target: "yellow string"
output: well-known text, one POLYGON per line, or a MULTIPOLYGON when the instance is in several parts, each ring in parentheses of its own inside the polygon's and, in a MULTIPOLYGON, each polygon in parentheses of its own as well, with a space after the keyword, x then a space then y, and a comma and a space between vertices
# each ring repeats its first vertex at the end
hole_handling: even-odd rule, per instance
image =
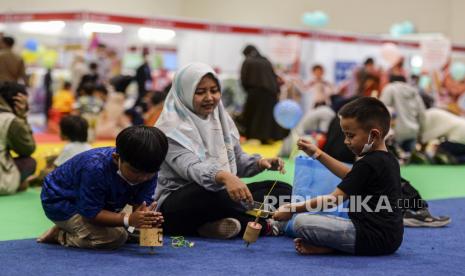
POLYGON ((264 205, 266 198, 270 195, 274 188, 278 180, 276 180, 273 184, 266 196, 264 197, 263 201, 260 206, 259 209, 258 213, 257 211, 255 222, 258 222, 260 214, 261 214, 261 211, 264 205))

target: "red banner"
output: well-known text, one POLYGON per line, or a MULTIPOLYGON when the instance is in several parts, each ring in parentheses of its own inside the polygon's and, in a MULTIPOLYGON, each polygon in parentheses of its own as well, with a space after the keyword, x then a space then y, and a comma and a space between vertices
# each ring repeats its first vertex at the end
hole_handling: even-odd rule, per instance
MULTIPOLYGON (((350 43, 359 43, 381 45, 387 42, 395 43, 397 46, 419 48, 419 42, 410 42, 395 40, 387 40, 374 37, 359 35, 345 35, 302 30, 262 27, 257 27, 211 23, 207 22, 160 18, 149 18, 118 15, 88 12, 58 12, 56 13, 8 13, 0 15, 0 22, 44 21, 45 20, 92 21, 106 23, 111 23, 130 24, 164 28, 184 29, 191 30, 206 31, 222 33, 234 33, 264 35, 298 35, 304 38, 309 38, 321 41, 330 41, 350 43)), ((453 45, 452 50, 456 52, 465 52, 465 45, 453 45)))

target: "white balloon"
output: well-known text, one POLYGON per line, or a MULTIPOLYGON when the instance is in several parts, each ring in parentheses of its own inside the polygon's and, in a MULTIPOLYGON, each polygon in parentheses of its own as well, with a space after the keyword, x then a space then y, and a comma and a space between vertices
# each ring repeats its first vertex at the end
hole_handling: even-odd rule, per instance
POLYGON ((396 44, 390 43, 384 43, 381 48, 381 55, 382 57, 391 67, 395 65, 402 59, 402 55, 399 49, 396 44))

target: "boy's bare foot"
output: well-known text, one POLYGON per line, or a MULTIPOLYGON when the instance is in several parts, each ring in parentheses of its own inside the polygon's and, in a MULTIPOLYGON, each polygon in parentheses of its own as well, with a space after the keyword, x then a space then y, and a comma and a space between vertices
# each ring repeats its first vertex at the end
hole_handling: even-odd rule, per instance
POLYGON ((60 229, 59 227, 55 225, 42 234, 36 241, 39 243, 45 243, 58 244, 58 236, 60 229))
POLYGON ((295 247, 297 252, 302 255, 321 254, 326 254, 334 252, 334 250, 329 248, 322 247, 318 247, 311 245, 307 243, 301 238, 296 238, 295 240, 294 238, 295 247))

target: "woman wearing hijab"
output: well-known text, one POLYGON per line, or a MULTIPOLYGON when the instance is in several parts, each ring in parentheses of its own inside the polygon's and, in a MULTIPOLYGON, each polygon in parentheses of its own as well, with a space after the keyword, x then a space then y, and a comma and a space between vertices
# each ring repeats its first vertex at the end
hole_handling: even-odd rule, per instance
MULTIPOLYGON (((239 132, 221 102, 221 92, 218 78, 210 66, 200 63, 193 63, 184 67, 177 72, 171 89, 166 99, 164 107, 156 126, 166 133, 169 141, 169 152, 159 172, 155 198, 158 202, 158 209, 162 211, 165 219, 164 231, 170 234, 183 235, 200 235, 206 237, 227 239, 238 235, 254 217, 245 214, 245 204, 254 201, 263 201, 264 196, 270 189, 274 182, 268 181, 246 185, 241 181, 239 177, 251 177, 266 169, 284 171, 284 162, 278 158, 262 158, 258 155, 249 155, 243 152, 239 143, 239 132)), ((290 196, 292 190, 288 184, 278 182, 271 195, 277 196, 282 195, 290 196)), ((261 220, 263 234, 277 233, 277 224, 271 220, 261 220)))

